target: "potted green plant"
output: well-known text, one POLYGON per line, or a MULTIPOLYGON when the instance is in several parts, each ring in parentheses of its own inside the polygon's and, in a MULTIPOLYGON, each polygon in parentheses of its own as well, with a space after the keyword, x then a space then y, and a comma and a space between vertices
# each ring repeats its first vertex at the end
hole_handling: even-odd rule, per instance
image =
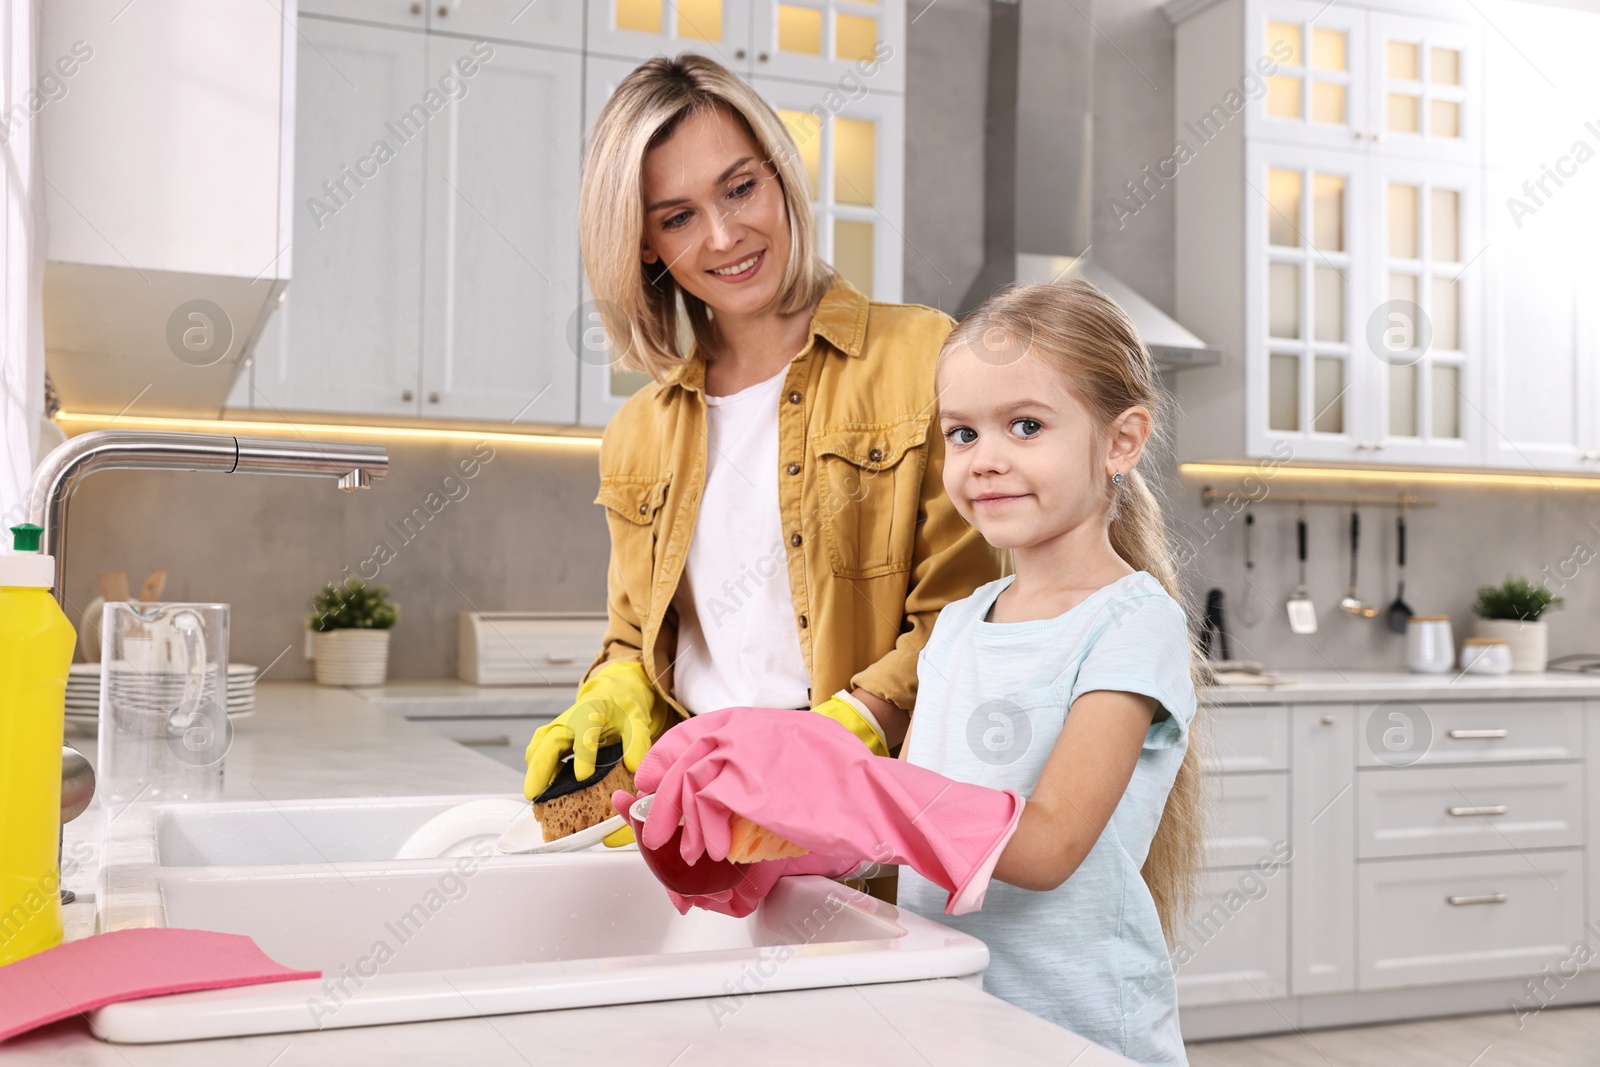
POLYGON ((388 599, 387 587, 373 587, 357 579, 350 579, 338 586, 329 583, 313 600, 307 627, 313 632, 313 654, 315 662, 315 679, 318 684, 344 686, 380 686, 386 678, 390 631, 398 621, 399 607, 388 599))
POLYGON ((1547 610, 1564 604, 1563 598, 1554 595, 1548 587, 1508 575, 1501 585, 1479 587, 1474 605, 1477 637, 1503 641, 1509 646, 1513 672, 1541 672, 1545 670, 1548 658, 1547 622, 1541 617, 1547 610))

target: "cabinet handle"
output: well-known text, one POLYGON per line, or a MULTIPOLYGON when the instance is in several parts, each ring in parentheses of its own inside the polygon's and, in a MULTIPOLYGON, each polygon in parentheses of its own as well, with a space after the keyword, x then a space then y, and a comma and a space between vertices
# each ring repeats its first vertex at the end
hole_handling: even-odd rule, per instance
POLYGON ((1448 736, 1452 739, 1498 739, 1508 737, 1508 729, 1502 728, 1498 729, 1453 729, 1448 731, 1448 736))
POLYGON ((1324 715, 1320 718, 1323 725, 1330 725, 1334 724, 1335 720, 1334 716, 1330 715, 1324 715))
POLYGON ((448 7, 441 3, 437 9, 438 16, 442 18, 447 16, 449 12, 448 7))
POLYGON ((410 12, 414 15, 420 15, 423 10, 421 2, 413 2, 410 6, 410 12))
POLYGON ((440 394, 435 391, 429 393, 428 398, 428 402, 431 403, 436 404, 440 402, 440 394))
POLYGON ((1508 810, 1506 805, 1472 806, 1453 806, 1446 809, 1448 815, 1457 817, 1466 816, 1477 816, 1498 815, 1505 814, 1508 810))
POLYGON ((735 59, 744 59, 746 55, 746 49, 740 48, 735 50, 735 59))
POLYGON ((511 741, 508 735, 499 735, 490 737, 457 739, 458 744, 471 747, 509 747, 511 741))
POLYGON ((1589 449, 1582 452, 1579 458, 1584 461, 1589 461, 1600 460, 1600 450, 1589 449))
POLYGON ((413 391, 408 389, 403 391, 401 395, 402 402, 410 402, 414 399, 414 395, 413 391))
POLYGON ((1497 904, 1506 902, 1507 898, 1506 893, 1489 893, 1491 894, 1468 895, 1454 895, 1446 897, 1447 903, 1453 906, 1462 906, 1486 904, 1497 904))
POLYGON ((769 57, 768 52, 762 52, 758 54, 758 61, 764 63, 768 61, 769 57))
POLYGON ((548 663, 557 664, 569 664, 575 661, 575 656, 571 654, 567 654, 547 653, 546 658, 548 663))

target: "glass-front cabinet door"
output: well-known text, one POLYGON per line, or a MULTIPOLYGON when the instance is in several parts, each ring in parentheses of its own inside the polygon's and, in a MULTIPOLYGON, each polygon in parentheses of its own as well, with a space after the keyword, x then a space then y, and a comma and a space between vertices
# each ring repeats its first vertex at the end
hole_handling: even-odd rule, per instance
MULTIPOLYGON (((1273 0, 1252 5, 1245 38, 1246 72, 1238 85, 1249 111, 1249 135, 1294 143, 1346 147, 1362 144, 1368 139, 1366 13, 1360 9, 1295 0, 1273 0)), ((1206 137, 1214 137, 1234 110, 1226 96, 1203 104, 1211 109, 1196 116, 1183 115, 1206 137)))
POLYGON ((1474 397, 1481 396, 1484 263, 1482 259, 1480 177, 1476 169, 1374 157, 1369 162, 1375 237, 1364 344, 1379 375, 1372 399, 1381 398, 1379 439, 1386 462, 1470 465, 1480 462, 1482 418, 1474 397))
POLYGON ((590 0, 587 51, 598 55, 641 60, 660 54, 673 55, 687 51, 708 55, 734 70, 748 74, 753 67, 750 52, 750 0, 590 0))
POLYGON ((1474 26, 1374 12, 1368 16, 1369 66, 1373 73, 1369 122, 1385 152, 1423 159, 1467 162, 1479 159, 1483 123, 1482 56, 1479 30, 1474 26))
POLYGON ((1362 399, 1369 395, 1372 373, 1360 331, 1361 275, 1369 238, 1359 223, 1365 216, 1365 157, 1360 153, 1253 143, 1248 148, 1246 303, 1247 341, 1247 402, 1251 455, 1267 455, 1278 442, 1288 442, 1296 459, 1331 460, 1367 459, 1375 449, 1371 412, 1362 399))
POLYGON ((905 39, 905 0, 750 0, 753 71, 756 75, 822 83, 852 95, 862 86, 874 92, 901 92, 905 89, 905 51, 889 43, 905 39))

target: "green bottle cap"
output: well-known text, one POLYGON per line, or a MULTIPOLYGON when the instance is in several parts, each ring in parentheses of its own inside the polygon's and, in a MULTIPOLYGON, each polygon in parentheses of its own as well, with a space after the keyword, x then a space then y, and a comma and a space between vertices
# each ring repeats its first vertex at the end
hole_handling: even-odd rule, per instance
POLYGON ((41 536, 43 531, 42 527, 34 524, 25 523, 10 527, 14 538, 13 549, 18 552, 39 552, 41 536))

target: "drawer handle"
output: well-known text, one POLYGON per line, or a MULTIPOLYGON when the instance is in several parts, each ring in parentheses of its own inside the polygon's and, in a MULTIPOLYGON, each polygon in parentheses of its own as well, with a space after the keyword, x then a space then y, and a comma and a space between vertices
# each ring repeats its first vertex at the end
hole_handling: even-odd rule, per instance
POLYGON ((1506 805, 1474 806, 1453 806, 1446 809, 1450 816, 1458 816, 1498 815, 1505 814, 1508 810, 1506 805))
POLYGON ((1507 898, 1505 893, 1492 893, 1488 894, 1456 896, 1447 896, 1446 901, 1453 906, 1462 906, 1488 904, 1497 904, 1506 902, 1507 898))
POLYGON ((499 735, 490 737, 457 739, 458 744, 471 747, 507 747, 512 743, 508 735, 499 735))
POLYGON ((1453 739, 1496 739, 1508 736, 1508 729, 1502 728, 1498 729, 1453 729, 1448 732, 1448 736, 1453 739))
POLYGON ((571 654, 567 654, 547 653, 546 658, 548 663, 557 664, 569 664, 575 661, 575 656, 571 654))

